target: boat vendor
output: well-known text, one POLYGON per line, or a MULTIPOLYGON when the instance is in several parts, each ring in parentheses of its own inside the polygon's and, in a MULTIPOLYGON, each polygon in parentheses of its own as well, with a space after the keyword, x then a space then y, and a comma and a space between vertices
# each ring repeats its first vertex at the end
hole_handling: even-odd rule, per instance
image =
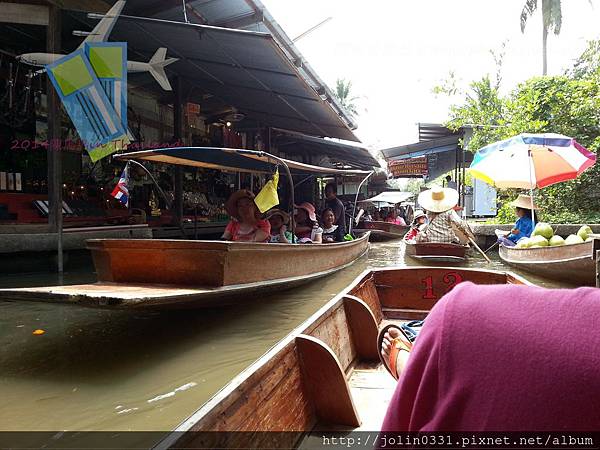
POLYGON ((321 213, 321 218, 323 226, 322 243, 344 242, 344 235, 341 228, 334 223, 335 218, 333 210, 331 208, 327 208, 321 213))
POLYGON ((416 235, 416 243, 436 242, 441 243, 458 243, 460 242, 453 230, 451 223, 454 222, 462 225, 462 221, 453 208, 458 204, 459 195, 457 191, 453 189, 436 186, 428 190, 421 192, 418 197, 418 202, 428 213, 429 224, 416 235))
POLYGON ((427 216, 423 210, 417 210, 414 214, 414 218, 411 224, 411 228, 407 233, 404 238, 406 240, 414 240, 419 232, 423 230, 427 225, 427 216))
POLYGON ((275 208, 270 210, 266 214, 266 218, 269 222, 271 226, 269 243, 293 243, 294 241, 292 233, 286 229, 290 219, 289 214, 279 209, 275 208))
POLYGON ((510 204, 515 208, 515 213, 518 218, 513 228, 510 232, 503 235, 498 235, 498 242, 507 247, 515 246, 519 240, 525 237, 530 237, 534 227, 532 216, 532 205, 534 210, 538 210, 538 206, 534 205, 530 196, 529 195, 519 194, 518 198, 510 204))
MULTIPOLYGON (((395 367, 394 377, 400 378, 390 403, 382 427, 382 432, 493 431, 507 430, 516 431, 545 430, 594 431, 600 429, 600 397, 596 395, 600 386, 599 360, 596 350, 600 344, 600 330, 597 326, 600 315, 600 290, 591 288, 567 289, 545 289, 533 286, 511 285, 478 285, 464 281, 440 299, 430 312, 415 342, 411 345, 400 328, 389 328, 382 342, 381 348, 386 367, 395 367), (569 328, 569 339, 560 332, 566 324, 578 324, 569 328), (397 356, 396 364, 391 364, 391 356, 397 356)), ((386 446, 380 441, 379 448, 386 446)))
POLYGON ((267 242, 270 237, 270 232, 271 226, 268 220, 262 219, 258 208, 254 202, 254 194, 247 189, 241 189, 232 194, 225 204, 225 208, 227 212, 232 218, 228 224, 222 237, 223 240, 254 242, 267 242))
POLYGON ((333 211, 335 218, 334 224, 338 225, 341 229, 342 233, 345 234, 346 232, 346 227, 345 208, 343 204, 337 197, 337 185, 332 182, 325 185, 325 197, 326 195, 325 207, 329 208, 333 211))
POLYGON ((295 229, 296 236, 298 237, 300 243, 321 243, 323 230, 318 224, 314 206, 308 202, 304 202, 296 206, 294 219, 296 224, 295 229))

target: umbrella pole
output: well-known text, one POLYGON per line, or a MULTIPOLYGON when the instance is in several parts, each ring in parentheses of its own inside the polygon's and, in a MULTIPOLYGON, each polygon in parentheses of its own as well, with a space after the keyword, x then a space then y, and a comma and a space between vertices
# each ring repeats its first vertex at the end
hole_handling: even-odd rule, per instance
POLYGON ((529 166, 530 188, 530 194, 531 206, 532 222, 534 228, 535 226, 535 219, 534 206, 533 187, 532 166, 532 156, 531 149, 528 149, 529 162, 529 166))

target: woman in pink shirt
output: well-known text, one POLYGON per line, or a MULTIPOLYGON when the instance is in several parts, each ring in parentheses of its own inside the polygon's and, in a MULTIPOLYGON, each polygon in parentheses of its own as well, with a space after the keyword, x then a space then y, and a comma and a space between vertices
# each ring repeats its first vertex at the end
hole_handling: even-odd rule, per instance
POLYGON ((222 237, 222 239, 234 241, 261 242, 267 242, 270 237, 270 224, 268 220, 262 219, 258 208, 254 202, 254 194, 248 190, 242 189, 232 194, 225 204, 225 209, 232 218, 228 224, 222 237))
MULTIPOLYGON (((514 285, 477 285, 467 282, 459 285, 438 302, 427 317, 410 353, 401 349, 397 360, 401 375, 382 427, 382 431, 587 431, 600 430, 600 288, 556 289, 514 285)), ((400 334, 396 327, 387 332, 385 342, 400 334)), ((383 355, 389 355, 389 345, 384 342, 383 355)))
POLYGON ((399 225, 406 226, 406 223, 402 217, 397 216, 397 211, 393 208, 392 208, 388 216, 386 217, 385 222, 393 223, 399 225))

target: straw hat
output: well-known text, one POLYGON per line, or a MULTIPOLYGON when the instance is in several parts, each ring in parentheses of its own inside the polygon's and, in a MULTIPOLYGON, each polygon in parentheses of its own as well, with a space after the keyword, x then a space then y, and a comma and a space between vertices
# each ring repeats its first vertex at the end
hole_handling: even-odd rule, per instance
POLYGON ((294 206, 299 209, 303 209, 307 212, 308 216, 311 221, 316 222, 317 220, 315 212, 315 208, 311 203, 307 202, 304 202, 300 204, 294 206))
POLYGON ((250 191, 245 189, 241 189, 233 193, 225 203, 225 208, 228 214, 232 217, 234 217, 239 220, 238 209, 237 203, 240 199, 245 198, 252 200, 255 198, 254 194, 250 191))
POLYGON ((266 213, 266 218, 267 220, 276 215, 282 216, 283 224, 288 224, 290 218, 289 214, 282 210, 275 208, 270 210, 266 213))
POLYGON ((449 188, 444 188, 437 186, 435 186, 428 190, 421 192, 418 197, 418 203, 424 207, 428 211, 439 213, 447 211, 457 205, 459 197, 458 193, 455 189, 449 188))
MULTIPOLYGON (((528 195, 523 194, 519 194, 518 198, 510 204, 511 206, 526 209, 532 209, 532 200, 530 196, 528 195)), ((538 209, 539 209, 535 203, 533 205, 533 209, 537 210, 538 209)))

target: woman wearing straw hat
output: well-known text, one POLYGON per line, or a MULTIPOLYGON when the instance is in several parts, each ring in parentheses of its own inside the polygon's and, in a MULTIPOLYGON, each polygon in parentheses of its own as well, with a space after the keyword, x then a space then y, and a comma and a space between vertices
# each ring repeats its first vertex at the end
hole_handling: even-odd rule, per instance
POLYGON ((444 188, 435 186, 428 190, 421 192, 418 197, 418 202, 428 213, 429 223, 416 237, 417 243, 433 242, 448 243, 458 243, 459 241, 454 232, 451 225, 452 222, 462 223, 462 221, 453 209, 458 203, 459 194, 456 190, 449 188, 444 188))
POLYGON ((221 239, 236 241, 259 242, 267 242, 270 236, 270 223, 266 220, 262 219, 258 208, 254 202, 254 194, 246 189, 241 189, 232 194, 225 204, 225 209, 232 218, 228 224, 221 239))
POLYGON ((498 242, 503 245, 508 247, 515 246, 518 241, 519 240, 525 237, 530 237, 534 227, 532 216, 532 208, 536 210, 538 209, 529 195, 519 194, 518 198, 510 204, 515 208, 515 213, 518 218, 512 230, 508 233, 498 236, 498 242))

